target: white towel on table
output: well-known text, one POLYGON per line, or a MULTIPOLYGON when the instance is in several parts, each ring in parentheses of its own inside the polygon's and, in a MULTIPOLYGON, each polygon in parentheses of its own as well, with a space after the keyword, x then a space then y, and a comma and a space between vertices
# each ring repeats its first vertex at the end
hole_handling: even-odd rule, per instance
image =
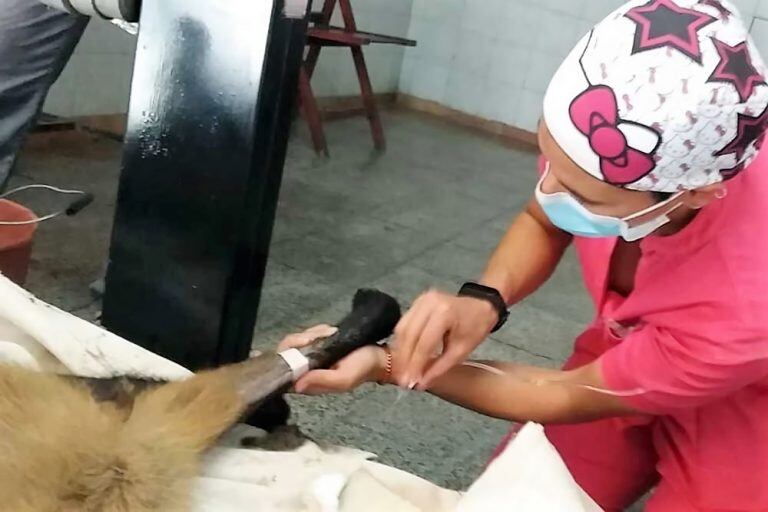
MULTIPOLYGON (((245 435, 264 435, 260 431, 240 425, 220 445, 205 455, 202 472, 194 489, 193 512, 249 512, 254 511, 325 512, 316 494, 317 484, 332 475, 341 482, 335 490, 339 512, 364 512, 367 503, 382 505, 398 503, 418 512, 486 512, 492 510, 508 510, 516 512, 595 512, 600 510, 575 483, 539 425, 528 425, 466 494, 443 489, 413 475, 371 461, 373 454, 346 448, 323 449, 308 441, 296 451, 280 452, 237 448, 237 437, 245 435)), ((107 377, 127 374, 167 380, 183 379, 191 375, 190 371, 125 340, 97 326, 45 303, 0 275, 0 362, 10 362, 37 370, 52 372, 65 372, 88 377, 107 377)))

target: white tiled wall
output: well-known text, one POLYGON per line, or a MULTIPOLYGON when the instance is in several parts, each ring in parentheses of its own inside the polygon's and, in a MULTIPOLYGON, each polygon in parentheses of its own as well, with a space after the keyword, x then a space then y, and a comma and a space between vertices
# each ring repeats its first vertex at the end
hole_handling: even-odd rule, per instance
POLYGON ((764 60, 768 61, 768 0, 742 0, 741 4, 750 4, 755 16, 751 31, 754 42, 760 51, 764 60))
MULTIPOLYGON (((533 131, 539 118, 543 96, 550 78, 571 47, 598 21, 622 4, 624 0, 414 0, 409 37, 419 41, 419 46, 405 53, 400 83, 401 92, 440 103, 467 113, 533 131)), ((756 14, 768 19, 768 0, 735 0, 743 15, 751 19, 756 14)), ((768 22, 755 19, 752 34, 768 59, 768 22)))
MULTIPOLYGON (((101 20, 92 20, 75 54, 52 89, 45 106, 46 112, 65 116, 122 113, 127 111, 131 75, 136 39, 110 24, 101 20)), ((403 37, 407 35, 410 23, 412 0, 352 0, 359 29, 403 37)), ((316 96, 352 95, 359 93, 359 85, 349 50, 341 48, 327 48, 322 51, 313 82, 316 96)), ((369 72, 376 92, 397 92, 405 48, 398 46, 373 45, 365 49, 369 72)), ((340 15, 337 8, 334 23, 341 25, 340 15)), ((320 0, 315 0, 319 10, 320 0)))
MULTIPOLYGON (((393 92, 397 90, 482 117, 533 131, 539 117, 542 98, 549 79, 571 46, 597 21, 621 4, 623 0, 352 0, 360 29, 417 39, 419 45, 414 48, 374 45, 365 49, 371 76, 376 92, 393 92)), ((46 105, 46 112, 64 115, 102 114, 124 112, 127 106, 135 39, 104 21, 93 20, 72 60, 51 92, 46 105)), ((313 82, 317 96, 354 95, 359 89, 349 50, 341 48, 325 48, 322 53, 313 82)), ((764 56, 768 59, 768 0, 736 0, 744 16, 753 18, 753 35, 764 56)), ((337 10, 335 23, 341 24, 337 10)))
POLYGON ((753 39, 757 47, 759 48, 764 59, 768 59, 768 15, 764 18, 755 18, 752 30, 753 39))

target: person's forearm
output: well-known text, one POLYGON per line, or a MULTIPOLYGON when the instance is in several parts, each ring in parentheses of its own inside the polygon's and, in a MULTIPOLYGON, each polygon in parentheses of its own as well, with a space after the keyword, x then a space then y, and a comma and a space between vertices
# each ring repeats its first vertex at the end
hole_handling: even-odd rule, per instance
POLYGON ((551 225, 535 201, 531 201, 526 208, 514 221, 489 261, 481 280, 482 284, 498 289, 509 306, 515 304, 534 292, 551 276, 571 240, 570 236, 551 225))
POLYGON ((600 378, 595 379, 589 376, 592 370, 568 372, 509 364, 492 363, 493 367, 503 370, 506 375, 499 375, 473 367, 463 366, 457 367, 435 381, 428 391, 447 401, 488 416, 515 422, 534 422, 544 424, 573 423, 585 422, 607 417, 629 414, 633 412, 615 397, 595 392, 582 386, 594 386, 600 388, 603 384, 600 378))

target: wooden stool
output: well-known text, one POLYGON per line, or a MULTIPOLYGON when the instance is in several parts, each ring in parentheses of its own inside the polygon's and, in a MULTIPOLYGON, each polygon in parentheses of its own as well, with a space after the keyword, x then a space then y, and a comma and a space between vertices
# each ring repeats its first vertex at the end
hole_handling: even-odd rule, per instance
POLYGON ((322 46, 344 46, 350 48, 359 80, 363 105, 371 127, 374 146, 379 152, 385 150, 386 142, 368 71, 363 52, 361 47, 372 44, 392 44, 406 46, 415 46, 417 41, 358 30, 350 2, 350 0, 324 0, 322 11, 313 13, 310 20, 313 24, 308 31, 308 42, 309 50, 299 76, 299 93, 301 106, 310 129, 312 141, 316 152, 328 156, 329 154, 323 127, 321 114, 311 86, 311 81, 322 46), (330 26, 330 20, 338 1, 345 27, 330 26))

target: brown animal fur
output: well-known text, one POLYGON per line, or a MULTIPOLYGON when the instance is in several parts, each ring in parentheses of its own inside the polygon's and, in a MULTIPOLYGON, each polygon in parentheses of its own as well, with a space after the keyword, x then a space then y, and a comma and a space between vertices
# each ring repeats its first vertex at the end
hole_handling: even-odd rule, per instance
POLYGON ((97 403, 86 388, 59 377, 0 365, 0 512, 181 512, 189 509, 190 484, 198 469, 199 455, 239 418, 245 406, 237 391, 234 373, 221 371, 201 374, 182 382, 169 384, 139 395, 130 410, 121 409, 110 403, 97 403))

